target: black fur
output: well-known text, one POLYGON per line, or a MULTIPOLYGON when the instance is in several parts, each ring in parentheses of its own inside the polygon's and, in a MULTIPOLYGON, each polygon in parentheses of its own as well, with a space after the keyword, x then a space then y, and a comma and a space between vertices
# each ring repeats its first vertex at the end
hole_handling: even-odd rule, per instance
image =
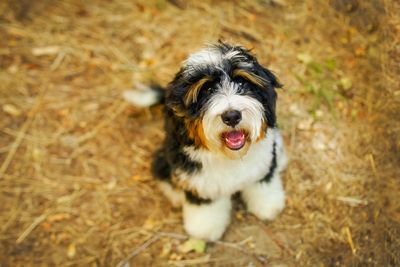
POLYGON ((167 160, 166 154, 163 148, 161 148, 154 153, 152 165, 152 172, 154 177, 161 180, 170 182, 171 180, 171 169, 170 165, 167 160))
POLYGON ((277 92, 273 89, 277 88, 281 88, 282 86, 278 81, 274 74, 272 72, 258 64, 258 62, 255 62, 253 71, 258 75, 267 81, 268 83, 266 90, 253 90, 251 91, 258 100, 262 103, 265 110, 265 116, 267 120, 267 125, 270 127, 276 127, 276 116, 275 109, 277 97, 277 92))
POLYGON ((193 140, 188 139, 188 134, 183 122, 183 118, 177 118, 173 115, 171 110, 167 110, 165 114, 165 124, 166 138, 161 148, 155 153, 152 167, 153 175, 158 179, 171 181, 171 174, 179 168, 180 170, 191 174, 201 169, 202 165, 201 163, 190 159, 183 150, 183 147, 193 145, 193 140))
POLYGON ((271 164, 268 172, 264 177, 264 178, 260 180, 260 182, 264 182, 269 183, 272 178, 276 170, 277 166, 277 159, 276 148, 276 144, 274 141, 273 146, 272 154, 273 156, 271 162, 271 164))
POLYGON ((188 202, 192 204, 200 205, 205 204, 209 204, 213 201, 210 199, 206 199, 199 197, 195 195, 189 191, 185 191, 185 197, 188 202))

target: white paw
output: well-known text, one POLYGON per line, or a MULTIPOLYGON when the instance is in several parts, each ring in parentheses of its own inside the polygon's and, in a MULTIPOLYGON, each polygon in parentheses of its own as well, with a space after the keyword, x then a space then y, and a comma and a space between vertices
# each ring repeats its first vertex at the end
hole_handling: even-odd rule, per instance
POLYGON ((278 214, 284 209, 285 205, 285 195, 281 185, 279 177, 275 177, 268 183, 256 183, 248 187, 242 191, 242 196, 246 204, 248 211, 252 213, 260 219, 263 220, 271 220, 275 219, 278 214))
POLYGON ((196 238, 212 241, 218 240, 223 234, 229 223, 230 219, 230 215, 231 205, 230 198, 222 198, 224 199, 219 199, 209 204, 201 204, 199 205, 195 204, 185 203, 183 207, 184 227, 188 234, 196 238))
POLYGON ((263 220, 271 220, 275 219, 284 208, 285 206, 285 198, 283 193, 281 194, 277 194, 269 195, 268 197, 264 197, 264 201, 263 202, 259 202, 253 205, 248 205, 248 210, 260 219, 263 220))

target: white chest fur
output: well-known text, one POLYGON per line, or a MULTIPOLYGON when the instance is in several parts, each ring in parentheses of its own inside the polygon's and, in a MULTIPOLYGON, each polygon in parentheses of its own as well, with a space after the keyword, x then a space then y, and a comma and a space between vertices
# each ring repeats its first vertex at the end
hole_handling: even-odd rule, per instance
POLYGON ((200 171, 190 175, 186 173, 177 171, 178 178, 185 181, 189 186, 197 191, 200 197, 214 199, 223 196, 228 196, 242 189, 247 185, 264 177, 269 170, 272 158, 273 143, 275 136, 275 129, 269 129, 264 139, 250 146, 248 153, 240 159, 230 159, 219 153, 214 153, 204 149, 200 149, 186 148, 185 151, 191 159, 202 163, 202 167, 200 171))

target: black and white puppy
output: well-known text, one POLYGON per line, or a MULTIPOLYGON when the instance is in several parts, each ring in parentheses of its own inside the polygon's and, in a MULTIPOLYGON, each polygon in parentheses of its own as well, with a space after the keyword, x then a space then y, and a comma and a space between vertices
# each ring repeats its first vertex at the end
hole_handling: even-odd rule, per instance
POLYGON ((217 240, 222 236, 230 221, 231 197, 235 192, 240 192, 248 210, 262 220, 273 220, 285 205, 285 196, 279 173, 285 168, 287 162, 283 147, 282 137, 276 126, 275 104, 277 96, 275 88, 282 87, 272 72, 261 66, 253 55, 243 47, 222 43, 218 43, 193 54, 184 62, 182 67, 166 90, 153 88, 125 92, 124 98, 138 106, 149 106, 163 101, 165 105, 165 125, 166 137, 161 147, 155 154, 152 168, 154 176, 159 180, 160 188, 173 205, 183 207, 184 228, 191 236, 208 240, 217 240))

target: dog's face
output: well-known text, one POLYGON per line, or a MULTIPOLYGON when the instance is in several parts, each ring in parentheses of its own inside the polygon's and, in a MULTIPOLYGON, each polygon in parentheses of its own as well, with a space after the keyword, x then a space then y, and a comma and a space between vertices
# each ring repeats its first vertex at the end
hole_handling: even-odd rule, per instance
POLYGON ((275 126, 275 109, 276 95, 275 88, 281 86, 274 75, 268 70, 262 67, 248 51, 241 47, 224 44, 219 44, 207 48, 191 55, 185 62, 183 66, 169 86, 166 101, 167 106, 172 110, 177 119, 182 120, 188 136, 196 146, 201 146, 207 149, 224 153, 228 157, 237 158, 245 155, 250 145, 262 139, 265 135, 267 128, 275 126))

